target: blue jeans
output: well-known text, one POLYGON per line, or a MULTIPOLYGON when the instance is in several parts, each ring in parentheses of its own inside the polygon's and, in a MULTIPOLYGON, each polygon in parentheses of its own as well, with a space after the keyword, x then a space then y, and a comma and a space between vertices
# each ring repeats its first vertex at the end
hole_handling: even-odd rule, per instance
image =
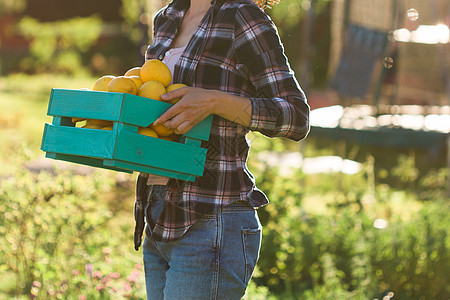
MULTIPOLYGON (((186 300, 193 299, 197 300, 208 299, 224 299, 228 300, 241 299, 244 294, 258 259, 261 239, 261 226, 256 210, 243 203, 243 202, 231 205, 216 213, 205 217, 195 223, 181 239, 167 243, 155 241, 146 234, 143 247, 143 254, 147 299, 186 300)), ((150 220, 156 221, 162 210, 164 203, 164 186, 154 186, 151 198, 150 209, 150 216, 146 216, 148 225, 150 220)))

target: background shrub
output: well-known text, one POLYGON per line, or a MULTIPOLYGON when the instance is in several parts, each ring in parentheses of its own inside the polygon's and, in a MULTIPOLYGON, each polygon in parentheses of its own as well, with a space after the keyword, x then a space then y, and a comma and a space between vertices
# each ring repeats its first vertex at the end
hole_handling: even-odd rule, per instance
MULTIPOLYGON (((313 196, 306 185, 300 185, 290 178, 281 178, 271 169, 264 172, 260 183, 268 193, 272 203, 260 211, 261 220, 264 227, 261 259, 259 263, 259 275, 254 279, 257 285, 267 286, 270 292, 279 299, 379 299, 385 297, 400 299, 448 299, 450 291, 447 285, 449 264, 450 240, 448 235, 449 213, 449 204, 441 199, 425 203, 418 211, 414 211, 405 217, 392 203, 364 204, 368 195, 359 193, 361 186, 357 184, 362 178, 354 175, 353 186, 341 184, 342 191, 336 190, 333 194, 336 198, 330 202, 325 213, 317 213, 305 210, 303 203, 313 196), (382 206, 387 213, 385 219, 375 218, 382 206), (341 202, 339 195, 346 198, 361 197, 355 201, 341 202)), ((396 199, 398 192, 384 187, 383 199, 396 199)), ((322 180, 327 181, 329 176, 322 175, 322 180)), ((300 174, 295 178, 306 178, 300 174)), ((408 205, 410 199, 401 205, 408 205)))
POLYGON ((57 176, 41 173, 36 176, 28 172, 23 172, 0 182, 0 242, 4 254, 0 258, 0 281, 0 295, 28 295, 42 299, 98 299, 116 299, 120 297, 130 299, 142 298, 144 293, 142 268, 140 264, 140 255, 132 250, 132 222, 123 223, 108 207, 106 202, 101 200, 103 195, 113 187, 112 181, 100 173, 88 177, 64 173, 57 176), (130 243, 124 243, 128 239, 130 243))

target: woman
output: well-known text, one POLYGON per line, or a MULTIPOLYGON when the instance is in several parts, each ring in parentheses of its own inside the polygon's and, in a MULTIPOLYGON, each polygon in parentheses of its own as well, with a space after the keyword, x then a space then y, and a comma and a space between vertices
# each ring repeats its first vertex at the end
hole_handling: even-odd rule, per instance
POLYGON ((269 203, 266 195, 255 187, 254 178, 247 168, 246 163, 250 145, 245 135, 250 131, 258 131, 269 137, 285 137, 297 141, 303 139, 309 132, 309 107, 283 52, 283 48, 274 25, 261 8, 251 0, 173 0, 168 6, 159 11, 154 20, 154 42, 147 50, 146 59, 160 58, 173 69, 173 83, 183 83, 189 86, 162 95, 164 102, 181 96, 180 101, 158 118, 153 125, 162 124, 178 134, 183 134, 209 115, 214 115, 210 139, 202 145, 207 151, 204 175, 193 182, 188 182, 154 176, 140 176, 137 185, 137 203, 142 204, 143 197, 148 200, 146 206, 146 235, 143 246, 147 299, 239 299, 243 296, 258 258, 261 238, 261 228, 256 209, 269 203), (144 185, 144 193, 140 192, 144 185))

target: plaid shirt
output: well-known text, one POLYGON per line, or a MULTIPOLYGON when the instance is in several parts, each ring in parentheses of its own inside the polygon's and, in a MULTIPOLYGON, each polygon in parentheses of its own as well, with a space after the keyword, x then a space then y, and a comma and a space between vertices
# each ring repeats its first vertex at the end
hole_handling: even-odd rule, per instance
MULTIPOLYGON (((214 115, 209 141, 202 144, 207 150, 204 175, 192 182, 170 179, 167 185, 165 207, 152 232, 154 239, 165 242, 181 238, 193 223, 204 215, 212 214, 223 206, 239 201, 246 201, 250 206, 257 208, 267 204, 268 200, 264 193, 256 188, 254 178, 248 169, 246 163, 250 145, 246 135, 249 131, 257 131, 269 137, 285 137, 297 141, 303 139, 309 133, 309 108, 304 94, 297 82, 285 56, 276 28, 268 16, 251 0, 214 0, 175 67, 173 82, 201 88, 219 90, 230 94, 249 98, 252 104, 251 123, 249 127, 245 127, 235 122, 214 115)), ((190 0, 175 0, 156 14, 154 22, 154 43, 147 48, 146 59, 158 58, 162 60, 175 37, 184 15, 190 4, 190 0)))

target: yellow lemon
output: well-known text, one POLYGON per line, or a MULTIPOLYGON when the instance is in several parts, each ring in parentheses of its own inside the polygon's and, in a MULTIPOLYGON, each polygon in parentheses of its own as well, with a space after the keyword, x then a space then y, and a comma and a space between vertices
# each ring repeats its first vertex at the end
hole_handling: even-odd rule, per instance
POLYGON ((140 77, 138 76, 132 75, 134 76, 128 76, 129 78, 133 80, 136 86, 138 91, 139 91, 139 90, 143 84, 143 83, 140 77))
POLYGON ((95 125, 91 125, 87 124, 81 127, 84 128, 97 129, 101 129, 102 127, 103 126, 95 125))
POLYGON ((107 87, 111 80, 115 78, 115 76, 109 75, 105 75, 96 80, 96 81, 93 88, 94 91, 107 91, 107 87))
POLYGON ((165 87, 169 86, 172 79, 172 75, 170 69, 161 61, 157 59, 152 59, 145 62, 141 68, 140 73, 141 78, 144 83, 150 81, 155 80, 161 82, 165 87))
POLYGON ((138 134, 149 136, 153 137, 158 138, 158 136, 156 132, 152 129, 147 127, 139 127, 138 130, 138 134))
POLYGON ((165 94, 166 90, 162 83, 158 81, 153 80, 151 81, 145 82, 141 87, 138 93, 138 96, 144 97, 152 99, 161 101, 161 95, 165 94))
POLYGON ((75 123, 80 122, 86 120, 86 118, 84 118, 72 117, 71 120, 72 123, 75 123))
POLYGON ((154 131, 159 135, 157 136, 163 137, 167 137, 173 134, 173 129, 170 129, 166 127, 161 124, 159 124, 157 125, 152 127, 154 131))
POLYGON ((114 122, 106 120, 88 119, 86 123, 86 125, 92 125, 102 127, 112 126, 114 122))
POLYGON ((141 67, 135 67, 130 69, 123 75, 126 76, 140 76, 140 73, 141 67))
MULTIPOLYGON (((175 84, 173 84, 168 86, 167 88, 167 92, 170 92, 177 89, 184 87, 188 86, 187 85, 179 83, 175 84)), ((181 97, 178 97, 169 101, 167 102, 173 104, 174 104, 181 100, 181 97)))
POLYGON ((136 95, 137 93, 137 87, 133 80, 131 78, 124 76, 119 76, 111 80, 107 87, 107 91, 110 92, 127 93, 136 95))

